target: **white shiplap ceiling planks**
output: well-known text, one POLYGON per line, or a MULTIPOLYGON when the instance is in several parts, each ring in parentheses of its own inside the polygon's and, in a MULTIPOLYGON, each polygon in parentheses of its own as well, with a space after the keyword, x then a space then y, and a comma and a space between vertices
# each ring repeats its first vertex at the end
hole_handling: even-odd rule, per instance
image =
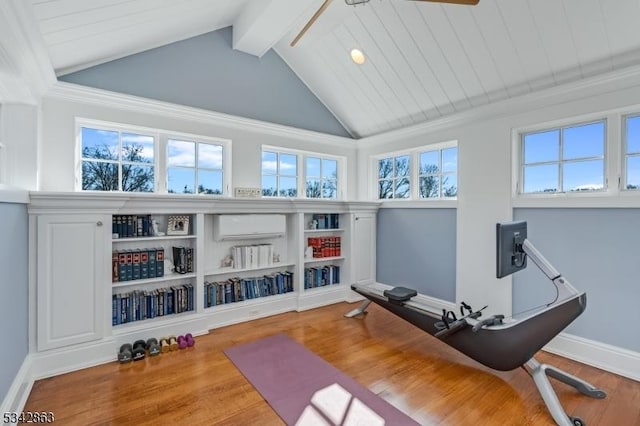
MULTIPOLYGON (((291 15, 275 21, 269 34, 286 34, 273 48, 355 138, 421 123, 475 107, 615 70, 640 63, 640 32, 636 30, 640 17, 640 0, 481 0, 478 6, 464 6, 402 0, 373 0, 355 8, 346 5, 343 0, 335 0, 294 48, 288 45, 323 0, 308 0, 304 8, 292 0, 271 0, 277 9, 286 11, 290 1, 291 15), (367 54, 367 61, 359 66, 349 60, 349 51, 356 46, 367 54), (300 10, 309 7, 301 17, 300 10)), ((31 0, 33 11, 54 67, 59 74, 79 69, 237 23, 240 16, 248 17, 264 0, 31 0)), ((260 37, 259 29, 253 29, 252 37, 260 37)))
POLYGON ((42 35, 50 53, 52 64, 58 73, 64 73, 128 55, 231 25, 244 4, 244 0, 94 0, 90 1, 78 0, 33 0, 32 4, 42 35))
MULTIPOLYGON (((343 41, 322 52, 324 60, 343 61, 351 47, 359 47, 366 53, 368 60, 362 67, 348 62, 333 76, 329 70, 309 70, 315 75, 313 91, 334 113, 337 109, 324 99, 325 93, 331 92, 333 82, 366 79, 372 84, 364 89, 362 84, 344 84, 350 93, 343 93, 342 99, 354 96, 354 91, 373 90, 370 99, 382 99, 386 108, 378 108, 371 118, 361 122, 349 109, 340 119, 355 136, 365 136, 377 133, 381 123, 388 130, 430 120, 474 107, 599 74, 637 63, 640 56, 640 34, 632 30, 634 21, 640 20, 640 2, 634 0, 480 0, 480 4, 474 7, 399 0, 372 0, 365 5, 354 8, 351 15, 344 15, 342 23, 317 21, 315 25, 326 28, 316 32, 325 36, 310 35, 311 41, 292 48, 287 43, 297 31, 293 31, 275 47, 305 82, 311 77, 296 66, 319 51, 321 44, 318 39, 334 37, 343 41)), ((339 0, 332 4, 330 9, 349 7, 339 0)))

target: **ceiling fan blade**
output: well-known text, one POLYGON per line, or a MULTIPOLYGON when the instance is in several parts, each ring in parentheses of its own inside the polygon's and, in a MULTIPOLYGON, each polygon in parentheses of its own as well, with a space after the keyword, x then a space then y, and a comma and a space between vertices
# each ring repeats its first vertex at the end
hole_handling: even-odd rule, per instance
POLYGON ((294 47, 297 43, 307 31, 319 17, 323 13, 333 0, 325 0, 324 2, 311 18, 297 35, 294 39, 290 44, 290 47, 294 47))
POLYGON ((413 1, 434 2, 443 3, 455 4, 466 5, 477 5, 479 2, 479 0, 410 0, 413 1))

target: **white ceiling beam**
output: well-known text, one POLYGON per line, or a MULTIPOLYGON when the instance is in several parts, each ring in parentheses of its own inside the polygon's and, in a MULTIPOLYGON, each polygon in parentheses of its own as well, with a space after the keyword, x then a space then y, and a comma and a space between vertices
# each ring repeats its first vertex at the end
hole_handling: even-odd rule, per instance
POLYGON ((260 57, 276 44, 280 39, 291 31, 294 26, 301 22, 301 27, 313 15, 323 0, 260 0, 249 2, 233 26, 233 48, 240 51, 260 57))

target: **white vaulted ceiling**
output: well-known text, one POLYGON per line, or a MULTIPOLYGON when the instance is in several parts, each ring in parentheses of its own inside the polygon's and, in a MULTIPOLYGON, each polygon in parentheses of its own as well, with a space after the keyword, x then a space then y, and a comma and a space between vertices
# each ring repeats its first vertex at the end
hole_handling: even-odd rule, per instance
POLYGON ((421 123, 490 103, 634 65, 640 64, 640 32, 636 28, 640 18, 640 0, 481 0, 478 6, 463 6, 401 0, 374 0, 357 7, 347 6, 343 0, 335 0, 294 48, 288 44, 321 4, 321 0, 31 0, 33 11, 52 63, 58 74, 79 69, 234 24, 234 47, 259 56, 271 46, 355 138, 421 123), (362 49, 368 58, 363 65, 353 64, 348 52, 355 47, 362 49))
POLYGON ((31 0, 33 11, 53 66, 57 74, 63 74, 85 68, 93 65, 139 52, 232 25, 247 2, 243 0, 31 0))

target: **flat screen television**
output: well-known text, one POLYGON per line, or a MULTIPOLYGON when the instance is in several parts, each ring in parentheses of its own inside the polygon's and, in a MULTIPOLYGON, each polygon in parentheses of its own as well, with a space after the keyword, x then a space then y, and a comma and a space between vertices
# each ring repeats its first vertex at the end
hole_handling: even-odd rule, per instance
POLYGON ((496 270, 497 278, 501 278, 507 276, 527 267, 526 255, 522 247, 522 245, 527 237, 527 221, 512 221, 514 222, 497 223, 496 228, 496 270))

